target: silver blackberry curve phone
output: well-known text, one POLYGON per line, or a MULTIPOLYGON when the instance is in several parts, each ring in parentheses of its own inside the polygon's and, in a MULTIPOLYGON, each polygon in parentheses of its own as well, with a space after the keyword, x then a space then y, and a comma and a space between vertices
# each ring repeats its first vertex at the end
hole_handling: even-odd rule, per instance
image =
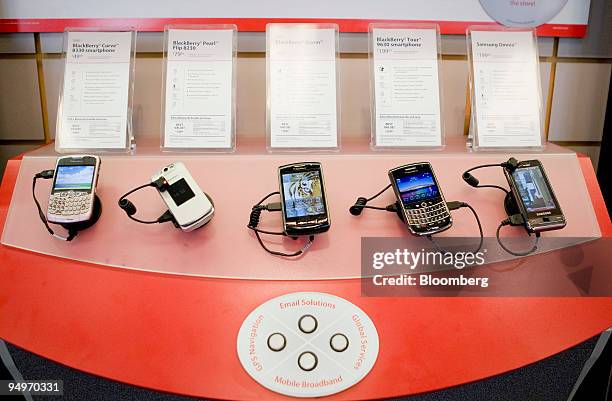
POLYGON ((52 223, 63 224, 75 223, 89 220, 93 212, 95 189, 97 184, 101 162, 99 156, 89 155, 73 155, 58 158, 54 172, 53 183, 47 211, 47 220, 52 223))

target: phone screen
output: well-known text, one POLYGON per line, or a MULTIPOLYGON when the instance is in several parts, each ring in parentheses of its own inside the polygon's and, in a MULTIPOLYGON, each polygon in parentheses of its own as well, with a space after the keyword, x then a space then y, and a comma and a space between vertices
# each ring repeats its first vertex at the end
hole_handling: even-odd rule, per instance
POLYGON ((53 193, 70 190, 91 192, 94 179, 95 167, 94 165, 59 165, 55 174, 53 189, 53 193))
POLYGON ((326 214, 324 198, 320 172, 318 171, 308 171, 306 172, 295 172, 282 174, 282 186, 286 218, 295 218, 315 216, 326 214))
POLYGON ((172 199, 173 199, 177 206, 179 206, 191 199, 195 197, 195 194, 189 186, 186 180, 183 178, 169 186, 168 191, 172 199))
POLYGON ((538 166, 532 166, 528 167, 520 167, 512 173, 513 178, 525 208, 529 212, 536 212, 554 209, 557 207, 546 180, 541 170, 538 166))
POLYGON ((440 196, 439 190, 432 173, 428 171, 416 171, 399 177, 395 176, 395 182, 404 205, 407 205, 416 202, 432 199, 440 196))

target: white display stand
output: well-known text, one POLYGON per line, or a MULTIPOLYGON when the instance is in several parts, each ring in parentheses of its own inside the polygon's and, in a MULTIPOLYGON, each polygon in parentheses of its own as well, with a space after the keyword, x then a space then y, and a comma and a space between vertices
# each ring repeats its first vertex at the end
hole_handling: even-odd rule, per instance
POLYGON ((128 152, 133 148, 134 142, 131 123, 135 57, 135 47, 136 31, 129 29, 114 31, 108 31, 103 28, 77 29, 70 29, 65 30, 63 50, 64 72, 59 96, 55 147, 58 152, 128 152))
POLYGON ((474 150, 526 149, 533 150, 541 150, 545 141, 545 135, 543 122, 539 64, 536 33, 532 29, 472 26, 467 29, 468 58, 470 69, 469 79, 472 109, 473 135, 472 146, 474 150))
POLYGON ((231 152, 235 151, 236 112, 236 25, 170 25, 165 29, 161 124, 161 146, 163 150, 172 151, 205 152, 231 152))
POLYGON ((444 131, 442 117, 442 102, 440 64, 441 59, 439 26, 432 24, 383 23, 369 24, 369 49, 372 129, 371 142, 372 149, 379 150, 397 148, 417 149, 430 148, 440 148, 444 146, 444 131))
MULTIPOLYGON (((32 177, 41 171, 53 168, 58 158, 51 144, 23 155, 1 239, 2 244, 32 252, 98 265, 151 272, 202 277, 277 280, 318 280, 359 278, 363 276, 360 248, 364 237, 408 237, 406 228, 395 215, 374 213, 357 218, 346 211, 359 194, 372 194, 388 181, 386 174, 391 167, 401 165, 416 157, 403 151, 372 152, 366 142, 355 148, 350 143, 339 153, 312 155, 325 169, 327 208, 332 221, 332 230, 318 236, 304 257, 290 260, 272 257, 262 249, 252 232, 245 225, 254 202, 262 198, 262 191, 272 191, 279 186, 274 171, 298 155, 261 153, 265 142, 247 143, 230 156, 223 153, 205 155, 185 154, 180 157, 200 186, 215 201, 215 218, 204 228, 187 234, 169 224, 146 225, 133 222, 117 204, 117 200, 129 190, 150 181, 152 173, 177 160, 176 155, 160 151, 158 137, 141 140, 133 154, 111 154, 103 156, 97 191, 103 205, 103 215, 95 226, 82 232, 74 242, 59 241, 50 235, 41 222, 32 199, 32 177), (206 263, 202 263, 202 255, 206 255, 206 263)), ((532 152, 468 152, 463 137, 447 138, 444 151, 419 152, 418 159, 430 161, 447 199, 458 199, 473 206, 479 214, 486 237, 493 237, 500 221, 506 218, 501 191, 472 190, 461 178, 462 172, 477 165, 502 163, 512 156, 520 160, 534 159, 532 152)), ((578 157, 571 151, 550 143, 537 157, 542 163, 567 221, 565 229, 545 232, 538 248, 542 251, 547 237, 555 240, 549 244, 558 245, 563 238, 599 238, 601 234, 578 157)), ((152 188, 133 199, 140 217, 159 216, 168 208, 152 188)), ((470 213, 453 214, 453 228, 439 235, 455 237, 475 237, 477 228, 470 213)), ((507 182, 500 169, 487 169, 477 175, 481 182, 505 187, 507 182)), ((273 231, 282 226, 282 213, 263 214, 259 228, 273 231)), ((46 209, 52 180, 42 180, 36 186, 42 209, 46 209)), ((297 242, 288 237, 278 238, 278 246, 287 250, 295 249, 297 242)), ((393 191, 386 191, 376 204, 385 205, 396 201, 393 191)), ((525 237, 524 229, 516 227, 504 232, 525 237)))
POLYGON ((267 24, 266 34, 267 114, 267 151, 337 151, 340 147, 340 114, 338 82, 338 26, 334 24, 267 24))
POLYGON ((243 367, 250 376, 264 387, 285 395, 297 397, 322 397, 340 392, 358 383, 369 373, 376 361, 379 349, 379 340, 375 325, 366 313, 358 307, 344 299, 329 294, 313 292, 289 293, 267 301, 252 311, 242 324, 237 339, 237 353, 243 367))

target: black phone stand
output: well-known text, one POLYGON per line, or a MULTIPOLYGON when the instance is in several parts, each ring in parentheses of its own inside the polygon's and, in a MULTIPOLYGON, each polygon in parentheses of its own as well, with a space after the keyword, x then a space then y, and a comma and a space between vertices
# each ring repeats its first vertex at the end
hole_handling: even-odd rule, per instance
POLYGON ((508 217, 510 217, 514 215, 520 214, 520 210, 517 203, 515 198, 512 192, 508 192, 505 197, 504 200, 504 208, 506 213, 508 217))
POLYGON ((44 170, 34 175, 32 182, 32 195, 39 217, 49 234, 59 239, 66 241, 71 241, 75 238, 79 231, 82 231, 94 225, 100 218, 102 211, 102 206, 100 198, 94 193, 94 199, 92 213, 91 217, 86 221, 71 223, 50 223, 59 225, 68 231, 68 236, 66 237, 57 234, 51 229, 50 224, 36 196, 36 184, 39 179, 52 179, 54 176, 54 170, 44 170))
POLYGON ((399 201, 396 201, 394 204, 395 207, 395 211, 398 217, 402 223, 406 224, 405 218, 402 212, 402 206, 399 201))
POLYGON ((92 214, 91 218, 89 220, 80 222, 73 223, 61 224, 61 226, 71 233, 75 233, 86 229, 91 227, 96 224, 100 217, 102 213, 102 204, 100 199, 96 193, 94 196, 94 200, 92 214))

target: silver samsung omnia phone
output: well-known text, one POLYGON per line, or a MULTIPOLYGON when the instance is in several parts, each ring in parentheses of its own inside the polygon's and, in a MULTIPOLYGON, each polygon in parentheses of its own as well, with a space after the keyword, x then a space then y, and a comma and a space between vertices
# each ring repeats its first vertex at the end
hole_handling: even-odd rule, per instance
POLYGON ((283 216, 283 226, 285 234, 289 236, 314 235, 328 231, 330 227, 330 221, 325 194, 325 190, 321 164, 317 162, 305 162, 279 166, 279 177, 281 200, 281 205, 283 216))
POLYGON ((452 219, 445 200, 430 163, 426 162, 419 162, 398 167, 390 170, 388 174, 400 208, 400 212, 411 234, 421 236, 434 234, 450 228, 452 224, 452 219))
POLYGON ((163 168, 151 178, 151 182, 155 182, 161 178, 165 179, 166 185, 165 190, 159 190, 161 197, 174 217, 176 222, 182 230, 188 232, 200 227, 207 223, 213 217, 214 211, 214 207, 210 199, 199 187, 185 166, 182 162, 175 162, 163 168))
POLYGON ((53 182, 47 212, 47 220, 52 223, 61 224, 67 224, 87 221, 92 217, 95 193, 95 189, 97 185, 101 161, 98 156, 90 155, 73 155, 58 158, 54 171, 53 182))

